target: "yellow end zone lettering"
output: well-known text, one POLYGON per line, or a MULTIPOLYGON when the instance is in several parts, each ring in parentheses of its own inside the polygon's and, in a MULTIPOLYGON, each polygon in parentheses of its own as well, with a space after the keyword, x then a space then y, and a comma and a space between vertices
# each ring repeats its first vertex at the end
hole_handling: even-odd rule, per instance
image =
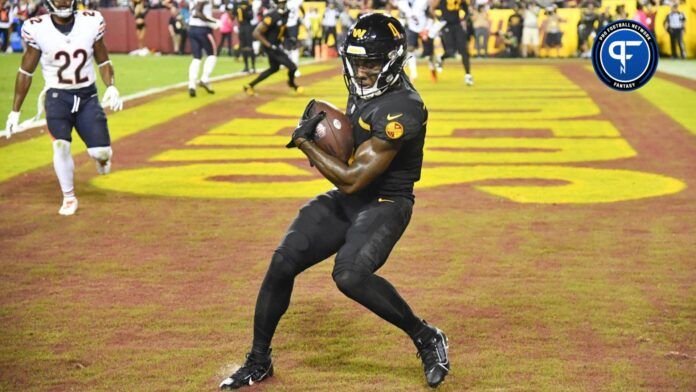
MULTIPOLYGON (((683 190, 686 186, 682 181, 657 174, 627 170, 558 166, 559 163, 607 161, 635 157, 636 152, 611 122, 593 116, 601 114, 600 109, 579 86, 572 83, 555 68, 544 66, 519 66, 516 75, 523 74, 526 88, 515 89, 511 77, 507 73, 496 74, 497 82, 511 85, 509 91, 474 89, 463 97, 456 84, 438 84, 438 90, 426 84, 421 89, 430 110, 424 161, 441 165, 423 168, 422 179, 415 187, 422 189, 468 183, 476 190, 518 203, 606 203, 669 195, 683 190), (501 180, 546 180, 563 182, 545 185, 499 184, 501 180), (544 137, 515 137, 515 131, 540 130, 549 133, 544 137), (475 130, 477 137, 455 136, 457 130, 475 130), (487 131, 496 132, 490 137, 479 137, 487 131), (547 89, 549 81, 553 81, 557 89, 547 89), (501 132, 509 133, 510 137, 500 137, 501 132)), ((289 136, 280 134, 296 126, 298 115, 307 103, 295 97, 280 97, 257 108, 256 112, 269 118, 236 118, 188 141, 183 147, 158 153, 150 160, 171 165, 119 171, 93 179, 91 183, 100 188, 137 194, 178 197, 239 199, 308 198, 333 187, 328 181, 317 176, 313 169, 301 169, 287 161, 303 160, 304 156, 299 150, 282 148, 289 136)), ((337 104, 345 100, 340 76, 311 85, 317 97, 337 104)))

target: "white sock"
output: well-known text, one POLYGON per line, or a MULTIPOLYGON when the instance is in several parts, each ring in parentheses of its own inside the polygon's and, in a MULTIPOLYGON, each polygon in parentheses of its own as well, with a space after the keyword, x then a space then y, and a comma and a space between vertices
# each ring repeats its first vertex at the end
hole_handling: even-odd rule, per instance
POLYGON ((113 153, 110 145, 105 147, 94 147, 88 148, 88 154, 95 160, 101 162, 105 162, 111 159, 113 153))
POLYGON ((201 81, 205 83, 209 83, 209 78, 215 67, 217 58, 216 56, 208 56, 205 61, 203 67, 203 72, 201 77, 201 81))
POLYGON ((415 56, 410 56, 408 60, 408 63, 410 72, 410 76, 417 76, 416 60, 415 56))
POLYGON ((75 197, 73 177, 74 179, 74 162, 70 152, 70 147, 71 143, 65 140, 53 140, 53 148, 54 152, 53 157, 54 168, 64 197, 66 198, 75 197))
POLYGON ((201 61, 200 59, 196 59, 194 58, 191 62, 189 69, 189 88, 191 88, 195 89, 196 85, 196 81, 197 79, 201 61))
POLYGON ((300 57, 299 49, 293 49, 290 53, 290 57, 294 64, 299 65, 299 55, 300 57))

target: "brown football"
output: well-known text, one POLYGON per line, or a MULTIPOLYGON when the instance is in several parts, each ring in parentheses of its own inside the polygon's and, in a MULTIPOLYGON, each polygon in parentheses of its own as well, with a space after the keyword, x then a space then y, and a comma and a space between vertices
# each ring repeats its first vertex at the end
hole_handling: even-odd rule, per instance
POLYGON ((322 111, 326 112, 326 117, 317 126, 315 132, 314 141, 322 150, 335 157, 347 163, 352 155, 354 142, 351 123, 347 116, 344 115, 342 111, 332 104, 328 102, 319 100, 315 100, 313 105, 309 109, 309 115, 312 116, 322 111))

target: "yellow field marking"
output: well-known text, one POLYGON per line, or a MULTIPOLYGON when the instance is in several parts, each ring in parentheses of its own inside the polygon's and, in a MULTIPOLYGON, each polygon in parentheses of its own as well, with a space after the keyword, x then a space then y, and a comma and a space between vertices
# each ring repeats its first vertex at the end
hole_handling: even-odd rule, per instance
POLYGON ((431 138, 426 141, 425 159, 430 162, 441 163, 489 163, 496 164, 519 163, 553 163, 576 162, 605 161, 632 157, 637 154, 626 141, 620 138, 610 139, 606 138, 598 139, 542 138, 431 138), (493 150, 484 152, 470 151, 450 151, 432 150, 437 148, 466 149, 480 149, 493 150), (547 151, 510 152, 510 149, 542 149, 547 151))
MULTIPOLYGON (((184 162, 189 161, 193 162, 208 161, 233 160, 267 160, 296 159, 303 158, 304 154, 297 149, 286 149, 283 143, 277 146, 269 148, 217 148, 195 149, 178 149, 168 150, 155 156, 150 160, 159 162, 171 161, 184 162)), ((284 138, 284 143, 288 142, 289 138, 284 138)), ((273 175, 271 172, 266 174, 273 175)))
POLYGON ((90 182, 101 189, 145 195, 198 198, 234 199, 251 198, 305 198, 333 188, 327 180, 313 178, 311 173, 286 163, 265 163, 253 162, 251 163, 195 164, 166 167, 152 167, 114 172, 107 176, 94 177, 90 182), (233 176, 259 176, 266 175, 281 176, 310 177, 304 181, 297 180, 266 182, 218 181, 214 177, 233 176))
MULTIPOLYGON (((684 190, 684 182, 657 174, 634 171, 557 166, 529 165, 537 163, 557 163, 605 161, 635 157, 637 153, 609 121, 587 117, 601 114, 598 106, 578 87, 553 67, 522 67, 514 75, 494 73, 499 67, 481 73, 481 79, 491 78, 490 86, 505 86, 506 93, 494 88, 462 89, 462 85, 449 76, 451 83, 424 85, 421 90, 430 111, 424 157, 426 162, 442 165, 423 169, 422 179, 416 186, 421 189, 449 185, 471 183, 477 190, 520 203, 604 203, 666 195, 684 190), (546 130, 551 137, 453 137, 455 130, 503 131, 546 130), (553 183, 536 186, 476 184, 482 182, 520 179, 549 180, 553 183), (529 85, 538 86, 538 90, 525 90, 529 85), (528 165, 511 167, 512 163, 528 165)), ((236 118, 186 142, 186 147, 165 151, 152 158, 152 162, 169 162, 178 166, 143 168, 117 172, 108 177, 96 177, 91 183, 101 188, 139 194, 204 198, 307 198, 333 187, 327 180, 317 178, 315 173, 280 161, 306 159, 299 150, 282 148, 289 138, 277 134, 295 126, 307 100, 288 97, 280 97, 257 108, 257 112, 269 118, 236 118), (253 180, 245 181, 243 176, 254 176, 253 180)), ((339 88, 342 79, 338 75, 311 86, 317 98, 329 101, 340 107, 345 103, 345 89, 339 88)))
POLYGON ((684 183, 673 178, 656 174, 635 171, 555 166, 492 166, 461 166, 430 168, 423 169, 421 182, 417 183, 417 188, 425 188, 489 180, 519 179, 550 180, 559 180, 569 182, 563 185, 528 186, 521 185, 508 186, 496 185, 474 185, 476 189, 520 203, 607 203, 661 196, 676 193, 686 188, 684 183))
POLYGON ((534 129, 548 130, 553 135, 559 137, 619 137, 620 133, 611 122, 603 120, 528 120, 510 121, 506 119, 500 119, 488 121, 466 119, 464 120, 442 120, 429 122, 427 131, 429 137, 436 136, 451 136, 455 130, 481 129, 486 130, 504 131, 508 130, 512 132, 521 130, 534 129))
POLYGON ((680 86, 673 82, 657 77, 655 77, 638 91, 642 96, 696 136, 696 91, 680 86))
MULTIPOLYGON (((207 105, 226 99, 237 94, 241 94, 242 86, 252 80, 253 75, 215 84, 216 95, 203 94, 192 100, 185 91, 170 94, 146 104, 108 115, 108 123, 112 142, 185 114, 189 113, 207 105)), ((52 159, 51 139, 44 134, 28 140, 17 142, 12 142, 8 145, 0 148, 0 182, 25 172, 50 164, 52 159)), ((318 64, 303 67, 303 72, 307 75, 335 68, 335 64, 318 64)), ((86 151, 86 147, 79 139, 76 133, 73 133, 72 154, 76 154, 86 151)), ((268 82, 284 80, 285 76, 278 74, 268 82)))
POLYGON ((195 138, 185 144, 187 145, 202 146, 271 146, 276 148, 285 145, 290 140, 290 136, 276 136, 254 135, 249 136, 233 135, 204 135, 195 138))
POLYGON ((283 119, 269 118, 259 121, 259 118, 237 118, 218 126, 210 130, 208 134, 245 135, 274 135, 279 131, 285 128, 293 128, 297 126, 298 120, 300 118, 291 118, 283 119))

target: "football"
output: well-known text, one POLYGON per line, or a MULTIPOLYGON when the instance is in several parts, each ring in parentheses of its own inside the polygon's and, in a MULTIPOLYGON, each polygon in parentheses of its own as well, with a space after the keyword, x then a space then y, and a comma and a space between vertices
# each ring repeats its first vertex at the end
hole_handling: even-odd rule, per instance
POLYGON ((352 126, 348 117, 344 115, 342 111, 332 104, 328 102, 319 100, 315 100, 313 105, 309 109, 309 115, 310 117, 322 111, 326 112, 326 117, 317 126, 315 132, 314 141, 322 150, 335 157, 347 163, 352 155, 354 142, 352 131, 352 126))

